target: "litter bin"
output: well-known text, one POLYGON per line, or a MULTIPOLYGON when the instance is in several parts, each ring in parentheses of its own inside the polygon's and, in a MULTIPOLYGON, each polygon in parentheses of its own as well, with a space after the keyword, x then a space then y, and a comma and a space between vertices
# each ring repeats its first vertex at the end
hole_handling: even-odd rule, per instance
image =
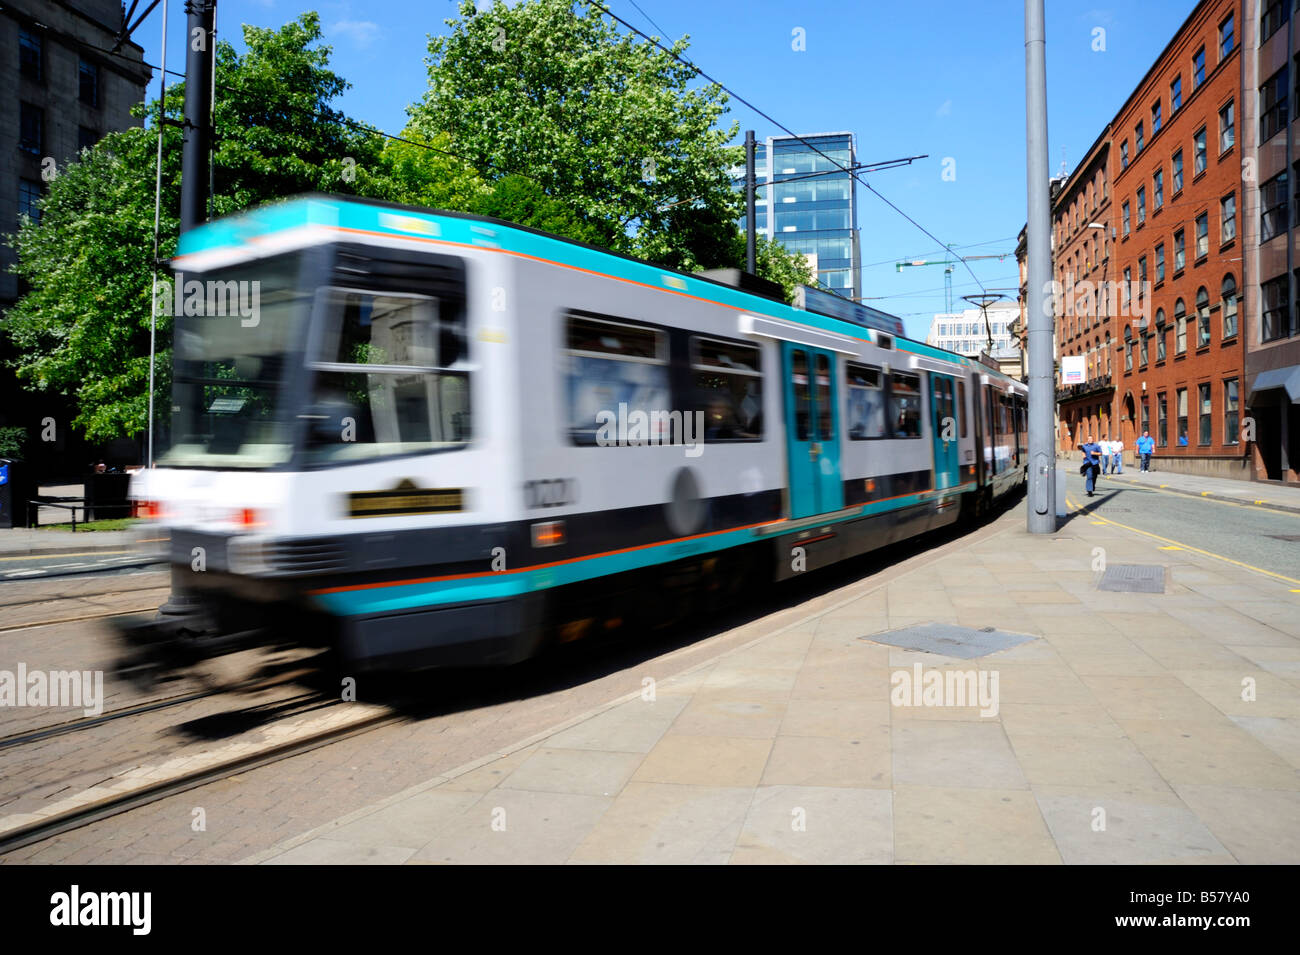
POLYGON ((131 507, 127 494, 130 478, 130 474, 120 473, 92 473, 85 478, 84 485, 85 521, 131 517, 131 507))
POLYGON ((5 529, 29 526, 29 514, 28 501, 35 497, 36 487, 31 478, 31 473, 26 462, 0 457, 0 527, 5 529))

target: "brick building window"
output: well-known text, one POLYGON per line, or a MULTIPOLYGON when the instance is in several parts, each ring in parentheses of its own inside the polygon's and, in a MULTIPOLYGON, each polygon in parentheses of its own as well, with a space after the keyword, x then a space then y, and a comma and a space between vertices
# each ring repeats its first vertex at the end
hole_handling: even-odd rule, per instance
POLYGON ((1288 98, 1289 94, 1288 75, 1288 67, 1284 66, 1260 86, 1260 144, 1266 142, 1279 132, 1286 128, 1288 121, 1288 98))
POLYGON ((1209 383, 1198 384, 1198 402, 1199 416, 1198 443, 1203 446, 1210 445, 1212 440, 1212 408, 1211 387, 1209 383))
POLYGON ((1261 340, 1266 342, 1288 337, 1290 332, 1289 319, 1287 277, 1283 275, 1269 281, 1261 283, 1261 340))
POLYGON ((18 33, 20 74, 24 77, 39 83, 43 77, 43 36, 34 30, 20 26, 18 33))
POLYGON ((1175 326, 1175 355, 1185 354, 1186 348, 1187 321, 1184 302, 1180 297, 1175 304, 1173 318, 1175 326))
POLYGON ((1219 46, 1220 60, 1228 56, 1234 48, 1235 41, 1234 28, 1234 17, 1231 13, 1220 25, 1219 30, 1219 46))
POLYGON ((1126 200, 1122 205, 1122 235, 1126 237, 1130 234, 1130 204, 1126 200))
POLYGON ((1163 205, 1163 170, 1156 170, 1153 176, 1153 210, 1159 210, 1163 205))
POLYGON ((1137 202, 1137 224, 1140 226, 1144 224, 1146 219, 1146 196, 1145 187, 1139 187, 1136 194, 1137 202))
POLYGON ((1196 300, 1197 320, 1197 344, 1198 348, 1206 346, 1210 343, 1211 336, 1210 331, 1210 321, 1209 298, 1207 290, 1203 287, 1198 289, 1196 300))
POLYGON ((1208 254, 1209 247, 1208 226, 1208 213, 1203 213, 1195 218, 1196 240, 1196 256, 1198 260, 1202 257, 1208 254))
POLYGON ((19 182, 18 197, 18 213, 20 222, 24 216, 32 220, 33 224, 40 224, 40 209, 37 203, 42 196, 41 184, 37 181, 21 178, 19 182))
POLYGON ((1234 145, 1235 139, 1234 103, 1230 101, 1219 113, 1220 137, 1220 153, 1225 152, 1234 145))
POLYGON ((1176 430, 1179 446, 1185 445, 1187 438, 1188 416, 1188 393, 1186 388, 1176 390, 1176 411, 1177 417, 1176 430))
POLYGON ((1237 332, 1237 322, 1238 302, 1237 287, 1233 276, 1229 275, 1224 278, 1221 286, 1222 336, 1225 341, 1236 336, 1237 332))
POLYGON ((1163 282, 1165 278, 1165 248, 1162 242, 1155 247, 1155 281, 1157 285, 1163 282))
POLYGON ((1143 294, 1148 279, 1147 258, 1143 256, 1139 258, 1138 266, 1139 270, 1139 289, 1138 293, 1140 299, 1143 294))
POLYGON ((1174 271, 1176 275, 1184 269, 1185 265, 1185 238, 1183 230, 1178 230, 1174 236, 1174 271))
POLYGON ((1132 338, 1131 329, 1126 326, 1124 334, 1125 373, 1133 371, 1133 361, 1132 338))
POLYGON ((29 153, 39 155, 43 152, 44 113, 42 109, 23 101, 20 105, 20 117, 19 148, 29 153))
POLYGON ((1153 137, 1158 133, 1161 127, 1162 119, 1162 114, 1161 103, 1158 99, 1153 105, 1151 109, 1151 117, 1152 133, 1153 137))
POLYGON ((1135 154, 1140 154, 1143 149, 1145 144, 1144 131, 1144 126, 1142 122, 1137 122, 1135 129, 1135 154))
POLYGON ((1166 357, 1166 322, 1164 313, 1161 309, 1157 311, 1155 319, 1155 333, 1157 341, 1157 362, 1163 362, 1166 357))
POLYGON ((1198 175, 1204 172, 1207 166, 1207 148, 1206 129, 1203 127, 1194 134, 1194 175, 1198 175))
POLYGON ((1175 195, 1181 191, 1183 187, 1183 155, 1181 149, 1173 154, 1172 161, 1173 176, 1172 178, 1173 188, 1175 195))
POLYGON ((1224 443, 1230 445, 1239 443, 1239 411, 1238 378, 1232 378, 1224 381, 1224 443))
POLYGON ((1182 95, 1181 76, 1177 76, 1172 81, 1170 85, 1171 109, 1171 115, 1181 108, 1182 102, 1182 95))
POLYGON ((99 107, 99 73, 97 65, 82 58, 79 62, 79 98, 82 103, 94 107, 99 107))
POLYGON ((1131 278, 1132 277, 1131 268, 1125 268, 1123 273, 1122 296, 1122 308, 1126 309, 1130 306, 1132 285, 1131 278))
POLYGON ((1288 192, 1287 173, 1284 172, 1262 184, 1260 188, 1261 223, 1260 236, 1261 243, 1288 229, 1288 192))
POLYGON ((1157 442, 1158 446, 1163 448, 1168 446, 1168 431, 1167 396, 1163 392, 1158 394, 1157 399, 1157 442))
POLYGON ((1198 88, 1205 82, 1205 68, 1206 64, 1205 51, 1205 47, 1200 47, 1192 58, 1193 90, 1198 88))
POLYGON ((1235 195, 1228 195, 1221 200, 1221 243, 1225 243, 1235 238, 1235 195))
POLYGON ((1149 337, 1144 331, 1139 338, 1139 364, 1143 369, 1147 366, 1149 359, 1149 337))
POLYGON ((1123 169, 1126 169, 1128 164, 1128 141, 1126 140, 1121 142, 1121 164, 1123 169))
POLYGON ((1262 13, 1260 30, 1261 44, 1272 36, 1279 29, 1288 22, 1292 0, 1267 0, 1262 13))

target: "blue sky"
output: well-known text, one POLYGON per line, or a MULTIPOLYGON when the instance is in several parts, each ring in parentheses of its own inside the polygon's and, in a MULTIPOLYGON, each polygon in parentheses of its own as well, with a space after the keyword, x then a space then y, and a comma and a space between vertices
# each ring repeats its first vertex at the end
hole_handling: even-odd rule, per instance
MULTIPOLYGON (((871 162, 924 153, 930 158, 870 176, 871 184, 932 233, 966 254, 1011 253, 1025 216, 1023 4, 1013 1, 890 2, 730 0, 603 0, 615 13, 649 33, 689 34, 691 60, 798 134, 849 129, 858 136, 859 161, 871 162), (950 158, 955 179, 943 180, 944 160, 950 158), (794 50, 795 30, 802 29, 805 49, 794 50)), ((1049 0, 1047 8, 1049 135, 1052 174, 1078 161, 1194 7, 1192 0, 1153 0, 1096 7, 1049 0)), ((340 103, 345 112, 391 133, 401 132, 407 105, 420 99, 428 81, 424 62, 428 35, 447 31, 443 20, 456 12, 450 0, 320 0, 218 0, 218 32, 240 48, 239 23, 275 28, 307 9, 319 11, 336 70, 353 84, 340 103)), ((873 305, 904 316, 910 336, 923 337, 931 314, 944 308, 942 267, 894 269, 899 258, 938 257, 937 243, 859 186, 864 294, 873 305)), ((1012 291, 1018 282, 1014 257, 970 263, 987 288, 1012 291)), ((168 68, 183 70, 182 0, 165 0, 169 8, 168 68)), ((134 34, 150 63, 159 64, 161 6, 134 34)), ((781 132, 734 100, 730 116, 761 138, 781 132)), ((955 296, 979 291, 969 272, 959 269, 954 276, 955 296)))

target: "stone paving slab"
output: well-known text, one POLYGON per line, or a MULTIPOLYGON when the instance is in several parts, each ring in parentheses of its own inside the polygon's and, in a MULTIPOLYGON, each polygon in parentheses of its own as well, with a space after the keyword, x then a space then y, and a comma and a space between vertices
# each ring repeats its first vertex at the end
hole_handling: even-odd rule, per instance
POLYGON ((1054 538, 1027 535, 1019 514, 1002 518, 999 533, 814 616, 786 615, 780 628, 644 692, 631 695, 318 829, 291 835, 245 862, 848 864, 885 863, 1171 864, 1300 862, 1300 598, 1290 584, 1195 553, 1164 550, 1151 541, 1078 514, 1054 538), (1027 643, 971 661, 872 643, 873 633, 936 621, 1029 635, 1027 643), (1111 559, 1168 567, 1170 586, 1160 595, 1098 594, 1092 563, 1096 546, 1111 559), (973 697, 983 678, 996 706, 973 697))

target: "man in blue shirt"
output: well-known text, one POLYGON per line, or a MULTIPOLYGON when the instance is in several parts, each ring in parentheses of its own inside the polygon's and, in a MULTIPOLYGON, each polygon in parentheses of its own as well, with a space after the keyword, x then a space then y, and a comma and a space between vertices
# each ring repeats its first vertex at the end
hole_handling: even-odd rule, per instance
POLYGON ((1084 456, 1081 472, 1085 477, 1086 492, 1088 497, 1094 496, 1095 481, 1100 467, 1099 457, 1103 450, 1094 441, 1093 436, 1089 435, 1086 443, 1080 446, 1084 456))
POLYGON ((1149 472, 1150 460, 1154 450, 1154 439, 1145 430, 1137 442, 1137 450, 1141 459, 1141 465, 1140 470, 1143 474, 1149 472))

